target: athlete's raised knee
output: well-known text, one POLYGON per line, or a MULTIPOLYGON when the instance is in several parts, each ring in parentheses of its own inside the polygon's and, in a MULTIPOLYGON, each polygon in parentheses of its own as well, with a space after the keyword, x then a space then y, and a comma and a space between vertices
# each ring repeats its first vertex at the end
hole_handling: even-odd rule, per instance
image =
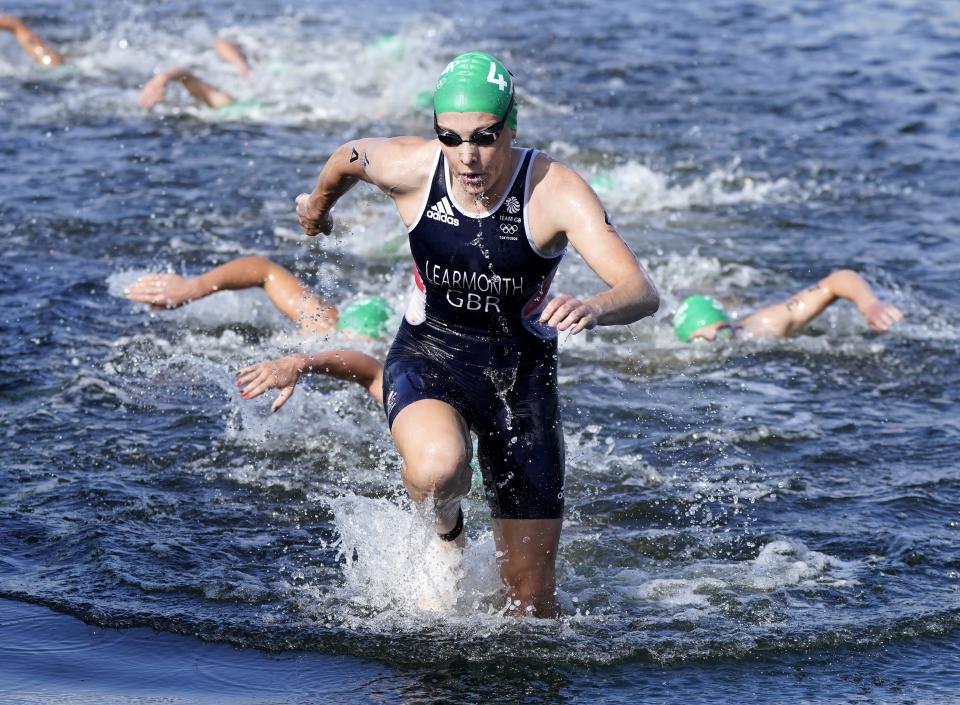
POLYGON ((470 475, 467 471, 469 460, 468 450, 463 443, 455 439, 437 439, 412 447, 404 457, 403 477, 407 485, 422 497, 432 493, 438 503, 466 495, 469 490, 470 475))

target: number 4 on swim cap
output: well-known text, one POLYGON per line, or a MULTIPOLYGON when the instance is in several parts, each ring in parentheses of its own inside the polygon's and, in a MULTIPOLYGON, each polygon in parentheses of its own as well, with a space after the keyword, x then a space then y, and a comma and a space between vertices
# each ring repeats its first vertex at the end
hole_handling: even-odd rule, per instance
POLYGON ((505 91, 508 85, 509 85, 501 73, 497 73, 496 69, 497 67, 495 62, 491 60, 487 80, 487 81, 498 86, 500 91, 505 91))

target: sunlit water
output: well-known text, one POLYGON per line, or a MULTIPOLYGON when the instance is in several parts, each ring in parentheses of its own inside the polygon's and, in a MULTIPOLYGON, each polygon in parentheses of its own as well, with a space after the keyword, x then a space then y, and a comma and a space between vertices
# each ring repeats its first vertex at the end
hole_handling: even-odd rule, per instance
MULTIPOLYGON (((0 473, 0 596, 48 606, 103 627, 142 626, 270 652, 344 657, 330 678, 374 678, 356 696, 384 702, 480 701, 715 702, 718 688, 736 687, 738 702, 866 700, 936 702, 957 694, 960 508, 957 342, 960 215, 957 174, 960 9, 952 2, 643 3, 490 5, 404 4, 148 3, 121 8, 89 1, 7 5, 63 51, 69 65, 53 72, 30 64, 9 35, 0 35, 0 190, 3 469, 0 473), (410 281, 405 231, 388 200, 371 188, 356 188, 337 209, 335 236, 305 243, 291 209, 334 147, 355 135, 429 133, 430 114, 417 99, 452 55, 476 47, 501 55, 517 76, 522 144, 543 148, 592 179, 618 227, 660 287, 664 306, 653 320, 575 337, 561 346, 560 375, 567 442, 567 514, 558 565, 563 618, 541 622, 504 616, 486 507, 476 487, 466 503, 468 549, 460 562, 437 548, 424 521, 406 505, 382 412, 360 389, 321 379, 306 380, 280 414, 269 414, 269 400, 242 402, 231 383, 238 367, 272 356, 357 342, 303 337, 257 292, 225 293, 176 312, 149 313, 122 298, 122 287, 147 270, 194 273, 244 254, 264 254, 290 267, 335 303, 378 292, 402 311, 410 281), (740 316, 845 266, 861 271, 907 318, 890 335, 874 336, 849 304, 838 304, 799 337, 779 342, 685 346, 674 340, 669 315, 688 292, 710 292, 740 316), (149 115, 137 106, 138 89, 155 68, 182 64, 256 106, 240 115, 200 108, 178 87, 149 115), (232 76, 209 47, 218 32, 240 41, 257 64, 249 82, 232 76)), ((574 253, 562 265, 554 290, 587 296, 601 285, 574 253)), ((313 686, 292 678, 249 702, 294 700, 313 686)), ((383 357, 387 341, 363 348, 383 357)))

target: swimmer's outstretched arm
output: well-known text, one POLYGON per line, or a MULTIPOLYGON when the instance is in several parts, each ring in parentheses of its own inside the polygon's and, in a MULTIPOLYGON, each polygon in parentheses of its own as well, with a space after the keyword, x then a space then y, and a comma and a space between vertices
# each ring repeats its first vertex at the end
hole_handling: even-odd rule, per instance
POLYGON ((203 81, 189 71, 179 67, 175 67, 158 73, 146 83, 141 91, 139 98, 140 105, 148 110, 165 98, 167 86, 174 81, 179 81, 194 98, 212 108, 220 108, 235 102, 233 96, 203 81))
POLYGON ((795 333, 819 315, 837 299, 851 300, 872 330, 885 332, 904 316, 896 306, 880 300, 866 281, 853 270, 837 270, 810 287, 796 294, 786 301, 760 310, 746 317, 740 325, 746 334, 761 337, 784 337, 795 333))
POLYGON ((628 324, 654 314, 659 309, 659 295, 654 284, 633 253, 610 222, 596 194, 576 172, 550 159, 538 159, 533 179, 539 179, 531 200, 531 208, 536 208, 537 226, 565 237, 609 288, 582 301, 571 296, 561 295, 551 300, 541 313, 540 321, 561 331, 569 329, 575 334, 598 325, 628 324))
POLYGON ((280 389, 280 393, 271 406, 272 413, 278 411, 291 396, 301 375, 307 373, 316 373, 354 382, 365 388, 378 403, 382 404, 383 366, 378 360, 366 354, 350 350, 333 350, 309 355, 296 354, 284 358, 262 362, 238 371, 236 385, 242 387, 241 394, 244 399, 252 399, 271 389, 280 389))
POLYGON ((311 193, 298 195, 296 199, 296 211, 299 221, 307 236, 330 233, 332 226, 330 212, 337 201, 360 180, 375 185, 395 201, 402 218, 405 214, 405 201, 418 192, 429 175, 435 150, 433 142, 416 137, 395 137, 391 138, 365 138, 351 141, 338 147, 326 162, 311 193))
POLYGON ((27 54, 38 63, 45 66, 58 66, 62 64, 63 60, 60 54, 47 44, 34 32, 17 17, 8 15, 0 15, 0 29, 12 32, 18 42, 27 54))
POLYGON ((241 76, 246 77, 251 71, 250 65, 244 53, 238 44, 222 38, 216 38, 213 43, 215 51, 219 57, 233 66, 241 76))
POLYGON ((236 259, 196 277, 183 277, 173 274, 144 275, 129 286, 124 293, 131 300, 149 305, 154 309, 175 308, 219 291, 261 287, 274 305, 305 332, 318 333, 328 332, 336 326, 338 315, 336 307, 322 300, 285 268, 263 257, 249 256, 236 259))

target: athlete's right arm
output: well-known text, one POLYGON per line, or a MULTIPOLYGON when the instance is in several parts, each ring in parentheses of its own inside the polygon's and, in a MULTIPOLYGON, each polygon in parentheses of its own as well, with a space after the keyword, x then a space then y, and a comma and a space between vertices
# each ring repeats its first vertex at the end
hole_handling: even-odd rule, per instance
POLYGON ((7 30, 13 33, 16 39, 26 53, 38 63, 45 66, 60 66, 63 62, 61 55, 45 42, 16 16, 8 15, 0 15, 0 29, 7 30))
POLYGON ((280 389, 280 393, 271 406, 272 413, 278 411, 292 395, 301 375, 305 373, 317 373, 355 382, 364 388, 378 403, 382 403, 382 364, 374 358, 361 352, 350 350, 331 350, 310 355, 295 354, 284 358, 262 362, 240 370, 237 374, 236 386, 242 387, 241 394, 244 399, 252 399, 271 389, 280 389))
POLYGON ((417 137, 396 137, 392 138, 364 138, 345 143, 335 150, 324 166, 311 193, 299 195, 296 200, 296 213, 306 235, 328 234, 332 226, 330 213, 335 203, 358 181, 370 182, 396 201, 419 189, 429 176, 430 161, 422 156, 428 153, 432 157, 434 149, 431 142, 417 137))

